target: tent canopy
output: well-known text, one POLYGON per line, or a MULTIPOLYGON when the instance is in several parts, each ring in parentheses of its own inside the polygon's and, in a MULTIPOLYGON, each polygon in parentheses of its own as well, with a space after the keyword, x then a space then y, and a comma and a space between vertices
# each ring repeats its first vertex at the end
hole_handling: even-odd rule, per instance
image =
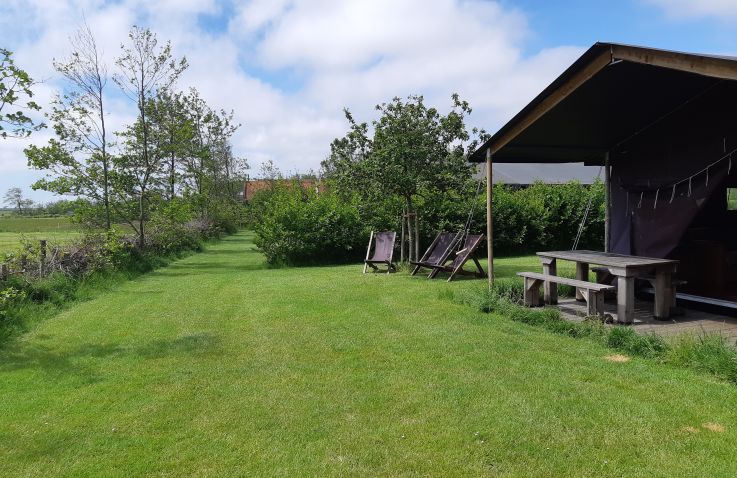
MULTIPOLYGON (((731 187, 737 193, 737 118, 733 107, 737 102, 737 58, 699 55, 608 43, 596 43, 470 157, 472 162, 483 162, 489 152, 492 163, 564 163, 581 162, 591 165, 607 164, 607 234, 609 250, 618 253, 680 260, 679 276, 687 281, 684 290, 690 293, 737 302, 737 208, 726 201, 731 187)), ((491 217, 491 190, 487 190, 487 217, 491 217)), ((494 259, 490 242, 488 260, 494 259)))
POLYGON ((589 165, 602 164, 604 153, 624 147, 629 140, 727 80, 737 80, 737 58, 699 55, 608 43, 596 43, 548 87, 469 157, 472 162, 484 162, 486 150, 490 148, 495 163, 548 163, 583 162, 589 165))

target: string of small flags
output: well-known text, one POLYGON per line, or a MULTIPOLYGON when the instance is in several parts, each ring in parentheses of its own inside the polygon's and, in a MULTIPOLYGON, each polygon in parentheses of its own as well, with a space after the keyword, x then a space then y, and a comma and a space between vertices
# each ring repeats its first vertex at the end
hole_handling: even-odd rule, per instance
MULTIPOLYGON (((691 197, 692 193, 692 184, 695 178, 701 174, 705 174, 705 186, 708 187, 709 183, 709 170, 726 159, 728 161, 727 174, 731 173, 733 155, 737 155, 737 147, 729 152, 726 152, 726 141, 724 144, 725 154, 721 157, 695 173, 687 177, 673 183, 658 187, 655 191, 655 195, 653 209, 657 209, 661 189, 666 190, 671 188, 671 195, 668 204, 672 203, 676 194, 676 189, 680 184, 688 183, 688 188, 687 197, 691 197)), ((639 200, 637 206, 638 209, 642 208, 644 196, 644 191, 641 191, 639 200)), ((627 192, 627 206, 629 206, 629 192, 627 192)), ((627 215, 630 212, 626 211, 627 215)))

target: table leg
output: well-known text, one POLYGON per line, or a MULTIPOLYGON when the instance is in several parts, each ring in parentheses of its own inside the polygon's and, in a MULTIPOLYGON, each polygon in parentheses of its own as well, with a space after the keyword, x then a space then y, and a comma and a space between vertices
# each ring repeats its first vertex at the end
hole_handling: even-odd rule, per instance
POLYGON ((673 302, 672 274, 659 268, 656 272, 655 285, 654 283, 655 294, 654 317, 658 320, 667 320, 670 316, 670 309, 673 302))
MULTIPOLYGON (((550 305, 558 303, 557 284, 545 281, 543 286, 544 290, 544 303, 550 305)), ((544 274, 547 275, 557 276, 557 262, 555 258, 547 258, 543 257, 541 260, 544 274)))
MULTIPOLYGON (((576 262, 576 279, 579 280, 588 282, 589 278, 588 279, 589 273, 589 263, 576 262)), ((583 295, 577 287, 575 295, 577 301, 584 301, 585 299, 583 295)))
POLYGON ((634 320, 635 304, 635 297, 634 293, 635 287, 635 277, 618 276, 617 307, 618 322, 624 324, 632 324, 634 320))

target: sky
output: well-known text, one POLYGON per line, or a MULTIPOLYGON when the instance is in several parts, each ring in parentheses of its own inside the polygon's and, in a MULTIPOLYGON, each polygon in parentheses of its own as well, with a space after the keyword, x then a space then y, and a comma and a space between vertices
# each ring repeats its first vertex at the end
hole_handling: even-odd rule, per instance
MULTIPOLYGON (((101 46, 111 73, 115 71, 114 62, 132 24, 152 29, 161 41, 171 40, 175 57, 186 56, 190 66, 178 83, 179 88, 196 87, 211 106, 233 111, 241 127, 233 138, 235 153, 248 159, 255 176, 261 163, 271 159, 284 173, 315 171, 328 153, 331 140, 346 134, 347 126, 342 110, 347 106, 361 122, 375 119, 375 105, 396 96, 423 95, 428 103, 448 112, 452 93, 457 92, 474 108, 467 124, 495 132, 595 41, 607 41, 702 53, 737 55, 737 0, 495 0, 117 0, 4 0, 0 9, 0 47, 12 50, 17 64, 42 83, 35 87, 37 101, 46 109, 63 84, 51 66, 54 58, 62 59, 70 53, 68 39, 85 18, 101 46)), ((26 139, 0 140, 0 195, 15 185, 36 201, 52 201, 53 195, 29 187, 42 173, 28 170, 22 150, 30 144, 44 145, 53 134, 49 128, 26 139)), ((134 107, 109 84, 109 123, 118 131, 135 116, 134 107)))

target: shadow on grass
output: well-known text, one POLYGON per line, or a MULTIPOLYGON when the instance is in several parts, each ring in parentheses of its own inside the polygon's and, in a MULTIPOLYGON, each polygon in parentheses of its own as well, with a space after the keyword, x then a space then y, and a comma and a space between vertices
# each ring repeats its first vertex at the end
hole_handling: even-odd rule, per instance
POLYGON ((94 383, 102 380, 89 362, 89 359, 99 359, 133 357, 148 359, 159 359, 181 355, 216 356, 221 354, 221 339, 216 335, 205 332, 178 337, 168 340, 157 340, 134 346, 124 346, 112 343, 104 344, 83 344, 73 348, 60 350, 40 344, 18 343, 0 353, 0 373, 26 369, 36 369, 55 375, 75 375, 82 379, 84 383, 94 383))

